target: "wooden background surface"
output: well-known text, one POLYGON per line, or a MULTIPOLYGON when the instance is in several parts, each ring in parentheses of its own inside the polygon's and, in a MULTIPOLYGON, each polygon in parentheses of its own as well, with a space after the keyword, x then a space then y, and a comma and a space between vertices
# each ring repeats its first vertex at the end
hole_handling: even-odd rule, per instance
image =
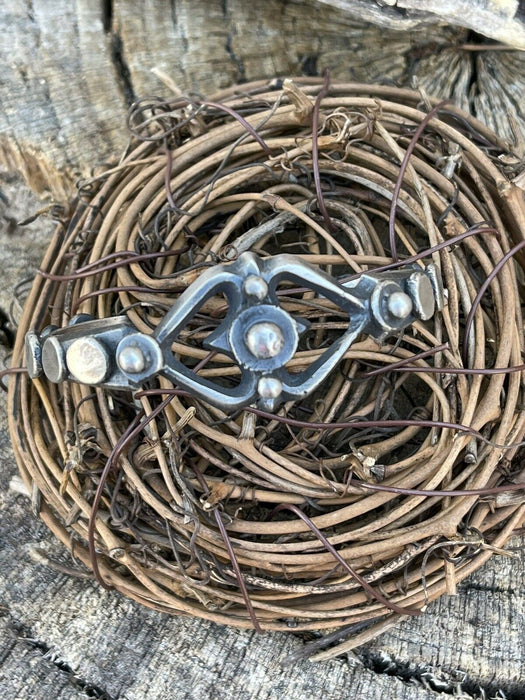
MULTIPOLYGON (((410 2, 381 2, 329 0, 329 5, 345 5, 346 11, 317 2, 225 0, 218 2, 199 0, 143 0, 134 4, 123 0, 4 0, 0 22, 0 225, 0 311, 9 309, 16 283, 30 275, 42 258, 53 224, 44 217, 25 227, 16 224, 52 200, 65 202, 75 178, 109 162, 125 145, 124 113, 135 96, 168 92, 166 81, 181 89, 208 93, 239 80, 317 72, 328 66, 334 77, 370 81, 416 82, 430 93, 449 96, 484 119, 525 154, 525 53, 485 49, 483 39, 462 26, 428 25, 428 18, 405 11, 410 2), (363 23, 364 16, 377 24, 363 23)), ((195 620, 170 618, 141 608, 115 593, 104 592, 88 578, 70 575, 75 563, 31 513, 31 505, 18 480, 7 432, 4 400, 0 398, 0 697, 16 700, 103 698, 110 700, 212 699, 331 698, 426 700, 444 697, 525 699, 525 538, 513 538, 508 547, 514 558, 495 557, 459 588, 459 595, 435 602, 424 617, 407 621, 350 657, 318 666, 306 661, 286 666, 286 659, 304 644, 292 635, 255 635, 195 620)), ((508 0, 471 0, 471 16, 458 20, 472 28, 483 12, 493 12, 492 35, 498 37, 496 19, 512 24, 517 47, 524 27, 515 2, 508 0)), ((426 8, 445 13, 450 3, 429 1, 426 8)))

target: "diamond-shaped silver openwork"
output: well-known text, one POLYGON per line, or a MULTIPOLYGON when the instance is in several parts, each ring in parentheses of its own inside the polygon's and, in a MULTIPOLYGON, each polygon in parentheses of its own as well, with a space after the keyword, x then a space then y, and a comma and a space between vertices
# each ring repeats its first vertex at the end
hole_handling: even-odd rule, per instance
POLYGON ((90 320, 84 316, 75 317, 65 329, 47 328, 40 333, 31 330, 26 337, 26 359, 30 377, 43 375, 53 382, 70 381, 116 389, 131 389, 142 385, 157 375, 163 375, 179 388, 228 412, 256 403, 265 410, 274 411, 282 402, 302 399, 316 389, 333 371, 360 334, 367 333, 379 341, 392 334, 398 333, 416 320, 428 320, 444 302, 438 273, 433 263, 426 267, 412 266, 382 273, 366 272, 357 278, 343 284, 297 257, 285 254, 262 258, 251 252, 245 252, 234 262, 208 268, 178 299, 151 336, 137 332, 125 316, 110 319, 90 320), (307 320, 293 316, 280 306, 277 290, 282 282, 290 282, 314 291, 348 314, 348 329, 305 370, 291 373, 286 366, 296 353, 300 337, 310 328, 307 320), (241 378, 237 386, 227 388, 201 376, 181 362, 172 352, 172 344, 206 301, 221 292, 227 299, 228 311, 223 321, 205 340, 204 347, 231 357, 240 368, 241 378))

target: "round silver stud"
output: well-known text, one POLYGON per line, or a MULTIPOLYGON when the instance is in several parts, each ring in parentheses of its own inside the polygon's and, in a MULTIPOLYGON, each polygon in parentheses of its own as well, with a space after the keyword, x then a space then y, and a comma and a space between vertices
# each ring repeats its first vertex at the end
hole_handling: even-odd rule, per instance
POLYGON ((277 324, 270 322, 260 322, 252 325, 248 330, 245 337, 246 345, 252 355, 258 359, 267 359, 275 357, 282 351, 285 342, 284 335, 281 329, 277 324))
POLYGON ((265 399, 273 399, 278 397, 282 392, 282 384, 280 380, 276 378, 272 377, 263 377, 259 379, 258 386, 258 392, 261 397, 265 399))
POLYGON ((139 347, 130 345, 123 348, 118 355, 117 360, 120 369, 126 373, 137 374, 144 371, 146 367, 146 359, 144 354, 139 347))
POLYGON ((244 291, 247 295, 255 298, 261 302, 266 296, 268 292, 268 286, 266 282, 263 278, 256 275, 249 275, 246 279, 244 283, 244 291))
POLYGON ((389 295, 387 302, 388 311, 396 318, 400 319, 404 319, 408 317, 412 311, 413 305, 411 298, 405 293, 401 291, 396 291, 389 295))
POLYGON ((66 361, 67 367, 74 379, 81 383, 89 385, 96 385, 102 383, 107 376, 110 368, 108 353, 100 341, 92 337, 85 337, 74 340, 67 349, 66 354, 66 361))

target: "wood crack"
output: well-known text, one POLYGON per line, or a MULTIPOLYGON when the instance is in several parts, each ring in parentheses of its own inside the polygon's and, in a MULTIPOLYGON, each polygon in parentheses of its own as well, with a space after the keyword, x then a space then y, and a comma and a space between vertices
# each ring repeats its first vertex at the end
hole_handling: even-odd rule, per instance
POLYGON ((112 28, 113 10, 113 0, 101 0, 102 22, 104 31, 107 33, 110 33, 112 28))
POLYGON ((471 582, 467 580, 461 584, 461 590, 468 592, 473 591, 490 593, 491 594, 498 594, 513 597, 523 595, 523 592, 518 589, 513 589, 507 588, 486 584, 482 584, 471 582))
POLYGON ((398 659, 387 653, 365 648, 361 650, 357 650, 356 654, 367 669, 379 675, 386 675, 395 677, 409 685, 422 687, 438 694, 456 697, 461 693, 463 697, 469 697, 475 700, 485 700, 503 697, 507 700, 523 700, 523 687, 517 683, 498 683, 470 677, 459 669, 455 671, 441 671, 451 678, 440 677, 434 668, 428 665, 418 664, 398 659))
POLYGON ((69 684, 74 688, 82 692, 85 697, 97 700, 117 700, 107 692, 98 686, 77 675, 73 669, 65 662, 57 658, 57 653, 48 645, 44 642, 35 638, 30 629, 21 623, 13 620, 11 620, 10 626, 17 640, 29 648, 36 651, 40 654, 42 659, 51 664, 63 674, 69 684))
POLYGON ((238 73, 236 77, 236 81, 240 83, 246 82, 246 73, 245 69, 244 62, 241 58, 237 56, 233 48, 233 36, 230 32, 226 38, 225 48, 232 61, 232 63, 236 66, 238 73))
POLYGON ((113 31, 111 35, 111 49, 110 53, 112 62, 116 72, 119 87, 123 95, 128 107, 135 101, 136 97, 131 78, 131 73, 125 58, 122 40, 118 32, 113 31))
POLYGON ((227 0, 222 0, 221 5, 222 14, 232 28, 232 31, 228 32, 225 42, 225 49, 232 62, 237 69, 237 75, 234 80, 239 83, 246 82, 247 79, 245 66, 243 58, 236 54, 233 45, 233 40, 236 33, 235 25, 235 21, 229 9, 227 0))
POLYGON ((113 0, 101 0, 102 25, 105 33, 110 35, 110 57, 116 74, 117 84, 125 100, 128 107, 135 101, 136 97, 132 81, 130 69, 125 58, 122 37, 114 25, 114 13, 113 0))

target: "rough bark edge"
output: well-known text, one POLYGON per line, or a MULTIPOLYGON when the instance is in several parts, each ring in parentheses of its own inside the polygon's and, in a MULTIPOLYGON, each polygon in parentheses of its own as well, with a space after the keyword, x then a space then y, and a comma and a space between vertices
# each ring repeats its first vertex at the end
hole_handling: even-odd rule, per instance
POLYGON ((517 0, 428 0, 425 4, 418 0, 384 0, 371 3, 367 0, 318 0, 318 1, 344 10, 360 19, 394 30, 400 31, 440 24, 448 24, 465 27, 487 37, 501 41, 516 49, 525 50, 525 24, 517 0), (423 4, 425 11, 420 9, 423 4))

